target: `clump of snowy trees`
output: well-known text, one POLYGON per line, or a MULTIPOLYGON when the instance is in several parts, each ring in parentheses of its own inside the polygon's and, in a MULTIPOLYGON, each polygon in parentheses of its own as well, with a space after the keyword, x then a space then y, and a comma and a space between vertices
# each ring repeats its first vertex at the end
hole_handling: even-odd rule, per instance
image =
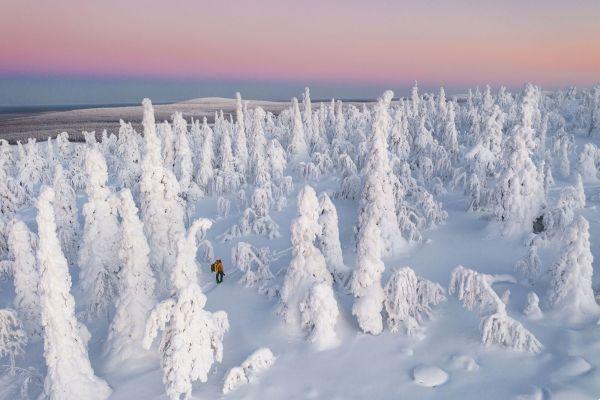
POLYGON ((494 276, 483 274, 459 265, 452 273, 449 289, 449 294, 455 294, 466 309, 478 311, 482 317, 480 327, 482 335, 482 343, 486 345, 498 345, 520 351, 536 353, 542 349, 542 345, 533 334, 526 329, 522 324, 508 315, 506 305, 492 288, 492 283, 498 279, 494 276))

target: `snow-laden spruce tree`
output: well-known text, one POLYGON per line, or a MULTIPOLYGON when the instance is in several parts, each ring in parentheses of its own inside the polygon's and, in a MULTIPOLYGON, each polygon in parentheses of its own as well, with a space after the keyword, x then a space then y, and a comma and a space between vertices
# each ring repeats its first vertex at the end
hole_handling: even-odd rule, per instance
POLYGON ((338 314, 337 305, 332 288, 333 279, 331 274, 327 269, 325 258, 315 244, 320 228, 318 221, 319 205, 317 197, 313 187, 305 186, 298 195, 298 217, 291 222, 292 259, 287 269, 281 291, 281 313, 285 322, 293 324, 301 323, 303 328, 308 331, 310 340, 320 345, 335 337, 335 317, 333 323, 329 318, 338 314), (322 283, 324 287, 314 287, 322 283))
POLYGON ((223 242, 230 241, 236 238, 253 234, 265 236, 271 239, 280 237, 279 226, 269 215, 269 211, 272 202, 272 198, 270 190, 268 186, 264 186, 255 188, 253 193, 250 206, 244 210, 238 223, 233 225, 218 238, 223 242))
POLYGON ((22 324, 15 311, 10 309, 0 309, 0 358, 8 358, 8 376, 14 376, 15 370, 15 358, 24 354, 28 341, 28 337, 26 332, 23 328, 22 324))
POLYGON ((157 124, 156 129, 157 134, 160 139, 161 143, 161 151, 163 163, 163 166, 172 172, 174 168, 175 160, 175 135, 171 126, 167 120, 162 123, 157 124))
POLYGON ((290 142, 288 148, 289 160, 294 163, 298 163, 308 159, 309 151, 302 122, 302 116, 300 112, 297 99, 294 97, 292 100, 292 127, 290 142))
POLYGON ((231 259, 233 264, 243 273, 243 277, 238 281, 248 287, 258 287, 259 293, 264 293, 268 295, 273 294, 273 290, 272 285, 274 277, 269 267, 269 248, 264 248, 258 249, 250 244, 245 242, 239 242, 231 249, 231 259))
POLYGON ((523 259, 519 260, 515 265, 514 270, 526 278, 530 284, 534 284, 540 274, 541 270, 541 263, 540 259, 538 255, 538 247, 534 244, 530 244, 526 255, 523 259))
POLYGON ((387 324, 391 331, 395 332, 401 329, 404 332, 409 335, 417 334, 422 330, 421 326, 425 320, 429 319, 431 315, 431 306, 434 306, 445 300, 444 291, 442 287, 438 284, 417 276, 410 267, 405 267, 394 272, 389 279, 384 289, 385 293, 385 299, 384 304, 387 315, 387 324))
POLYGON ((232 152, 231 143, 231 137, 228 131, 224 130, 221 134, 219 150, 220 159, 218 161, 218 168, 214 177, 214 193, 218 195, 234 193, 243 181, 243 176, 236 171, 236 164, 235 158, 232 152))
POLYGON ((247 140, 245 118, 240 92, 236 92, 236 116, 235 135, 233 143, 233 154, 235 158, 236 171, 243 176, 246 174, 249 158, 249 150, 247 140))
MULTIPOLYGON (((175 136, 175 147, 174 172, 180 186, 180 194, 188 203, 196 201, 200 198, 200 193, 193 179, 194 168, 192 151, 188 136, 187 123, 181 113, 177 112, 172 116, 173 124, 173 128, 175 136)), ((188 204, 188 209, 190 209, 191 204, 188 204)))
POLYGON ((586 143, 583 149, 579 155, 578 155, 576 168, 579 173, 586 182, 596 182, 598 179, 598 169, 597 164, 600 157, 600 150, 594 144, 590 143, 586 143))
POLYGON ((301 325, 304 330, 308 332, 308 340, 313 343, 317 350, 325 350, 336 346, 339 342, 335 331, 339 311, 336 299, 330 283, 324 282, 319 282, 312 285, 299 304, 301 319, 301 325))
POLYGON ((527 85, 521 104, 521 119, 520 124, 515 126, 511 136, 507 138, 503 165, 496 189, 495 197, 496 201, 495 214, 498 221, 502 224, 503 232, 507 234, 515 234, 532 231, 533 220, 537 217, 545 200, 543 184, 539 181, 536 167, 532 160, 534 148, 534 140, 533 119, 536 106, 536 89, 531 85, 527 85))
POLYGON ((37 201, 37 221, 39 240, 37 255, 40 276, 39 289, 41 312, 41 320, 44 331, 44 355, 47 367, 47 373, 44 384, 44 396, 52 400, 106 399, 110 396, 111 390, 107 383, 95 375, 90 363, 86 346, 87 341, 82 336, 82 330, 75 316, 75 302, 70 292, 71 284, 67 261, 62 253, 58 237, 52 202, 54 198, 54 190, 44 186, 37 201))
POLYGON ((340 277, 348 272, 348 268, 344 264, 339 236, 338 219, 337 211, 333 203, 327 193, 322 193, 319 197, 319 214, 318 221, 321 228, 317 238, 317 243, 326 260, 328 268, 334 276, 340 277))
POLYGON ((139 182, 141 174, 141 165, 140 136, 134 129, 130 123, 126 123, 121 119, 118 138, 116 146, 116 152, 118 168, 116 174, 117 184, 119 188, 129 188, 136 197, 139 192, 139 182))
POLYGON ((10 271, 12 275, 15 289, 15 296, 13 302, 23 326, 30 337, 41 335, 40 314, 40 308, 38 288, 39 277, 37 261, 35 257, 35 253, 37 245, 37 238, 20 219, 13 219, 9 225, 9 229, 8 242, 13 260, 10 267, 10 271))
POLYGON ((562 313, 570 321, 577 321, 592 316, 598 315, 600 308, 596 302, 592 288, 593 258, 590 248, 589 222, 580 215, 567 230, 564 240, 564 246, 560 259, 550 268, 551 280, 547 296, 552 308, 562 313))
POLYGON ((480 327, 482 334, 482 343, 487 346, 496 344, 514 350, 535 353, 539 352, 542 346, 535 336, 530 332, 519 322, 508 316, 506 306, 490 285, 498 279, 493 276, 479 273, 459 265, 452 273, 448 291, 451 295, 455 293, 466 309, 471 310, 476 309, 482 316, 480 327))
POLYGON ((197 165, 197 169, 195 177, 195 181, 199 188, 206 195, 210 195, 212 191, 214 175, 214 135, 213 131, 208 124, 205 116, 203 121, 201 133, 202 141, 199 154, 197 154, 198 160, 197 165))
POLYGON ((33 196, 36 187, 43 181, 46 174, 50 172, 47 168, 45 161, 40 153, 35 139, 30 138, 24 147, 19 141, 17 145, 19 157, 17 167, 17 180, 20 185, 28 196, 33 196))
POLYGON ((359 214, 356 228, 359 234, 369 220, 374 220, 379 228, 383 246, 382 251, 387 255, 393 255, 398 254, 406 248, 407 244, 400 231, 395 211, 395 204, 393 184, 393 173, 389 164, 387 144, 387 134, 390 124, 390 118, 388 112, 393 93, 387 90, 378 101, 375 118, 369 142, 367 159, 362 172, 363 178, 363 186, 359 204, 359 214))
POLYGON ((118 256, 119 230, 115 200, 111 191, 106 185, 108 175, 106 163, 103 156, 98 149, 93 148, 88 150, 86 158, 86 192, 88 199, 83 208, 84 224, 81 247, 79 251, 78 263, 81 271, 79 277, 79 285, 83 295, 83 301, 88 310, 90 317, 106 312, 114 300, 117 288, 118 272, 120 265, 118 256))
POLYGON ((157 292, 159 297, 168 293, 170 271, 175 263, 176 255, 176 237, 184 232, 184 211, 178 195, 180 191, 179 185, 175 176, 169 169, 164 166, 161 151, 161 144, 156 132, 156 127, 153 108, 149 99, 144 99, 143 103, 144 109, 143 125, 144 129, 144 148, 142 162, 142 174, 140 184, 140 208, 145 232, 150 248, 150 262, 157 280, 157 292))
POLYGON ((56 165, 53 183, 53 187, 55 194, 55 198, 53 203, 58 235, 64 255, 71 266, 75 265, 79 248, 79 241, 80 229, 78 217, 78 210, 76 200, 76 194, 61 165, 56 165))
POLYGON ((119 273, 119 293, 116 303, 116 310, 115 315, 109 327, 107 338, 104 345, 105 370, 111 370, 120 366, 124 362, 134 360, 143 359, 147 354, 142 345, 147 317, 156 303, 154 293, 155 281, 149 261, 150 250, 143 229, 143 224, 138 216, 138 210, 129 189, 124 189, 119 196, 120 200, 119 213, 122 219, 121 228, 121 239, 118 252, 121 263, 121 269, 119 273))
POLYGON ((143 344, 144 348, 149 349, 159 332, 163 331, 159 346, 160 359, 167 396, 172 400, 179 400, 183 394, 184 399, 191 399, 193 381, 207 382, 208 374, 214 362, 221 362, 223 354, 223 337, 229 328, 227 315, 224 311, 210 312, 203 309, 207 300, 199 285, 197 275, 199 268, 195 260, 197 248, 196 237, 199 230, 208 230, 212 224, 209 220, 199 219, 193 223, 187 232, 178 234, 176 261, 170 276, 173 295, 160 303, 153 309, 147 321, 143 344))
POLYGON ((270 368, 275 363, 276 358, 269 348, 259 348, 244 360, 240 366, 234 367, 228 371, 224 380, 223 388, 222 390, 224 395, 247 383, 256 381, 260 374, 270 368))
POLYGON ((385 294, 382 285, 382 277, 385 267, 381 259, 382 255, 382 242, 380 230, 374 218, 370 218, 359 232, 357 244, 357 264, 352 277, 351 284, 352 295, 356 298, 351 312, 357 317, 359 325, 363 332, 377 335, 381 333, 383 329, 383 321, 381 313, 383 309, 383 303, 385 299, 385 294))

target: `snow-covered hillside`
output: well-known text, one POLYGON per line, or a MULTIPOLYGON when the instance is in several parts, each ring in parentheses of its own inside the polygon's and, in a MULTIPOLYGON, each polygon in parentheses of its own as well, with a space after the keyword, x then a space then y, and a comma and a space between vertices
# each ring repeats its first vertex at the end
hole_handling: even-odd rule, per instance
POLYGON ((598 205, 600 194, 600 88, 551 92, 527 84, 521 92, 475 90, 464 102, 446 98, 443 89, 437 94, 419 94, 416 85, 410 99, 396 100, 388 90, 373 105, 311 104, 309 91, 276 116, 238 98, 234 119, 217 112, 213 125, 174 113, 170 121, 156 122, 151 101, 143 100, 143 133, 123 121, 118 132, 103 134, 101 142, 88 132, 84 144, 70 142, 67 132, 45 142, 12 145, 0 140, 0 356, 2 360, 0 398, 103 399, 334 399, 451 398, 594 399, 600 397, 600 308, 597 303, 600 281, 594 256, 600 254, 598 205), (218 285, 210 265, 219 258, 224 263, 224 282, 218 285))

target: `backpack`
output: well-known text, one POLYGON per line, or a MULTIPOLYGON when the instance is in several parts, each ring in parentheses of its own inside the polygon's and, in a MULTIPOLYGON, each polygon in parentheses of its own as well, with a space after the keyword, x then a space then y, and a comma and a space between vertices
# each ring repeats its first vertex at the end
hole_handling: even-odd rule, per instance
POLYGON ((216 267, 217 262, 215 262, 211 264, 211 272, 214 272, 212 273, 216 272, 217 266, 216 267))

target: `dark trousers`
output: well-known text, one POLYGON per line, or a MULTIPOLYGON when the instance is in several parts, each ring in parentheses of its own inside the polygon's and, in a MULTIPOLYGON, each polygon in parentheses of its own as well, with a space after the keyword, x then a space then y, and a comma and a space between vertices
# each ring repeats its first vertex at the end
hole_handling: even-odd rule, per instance
POLYGON ((218 284, 222 283, 224 275, 225 274, 221 271, 218 271, 216 274, 216 283, 218 284))

